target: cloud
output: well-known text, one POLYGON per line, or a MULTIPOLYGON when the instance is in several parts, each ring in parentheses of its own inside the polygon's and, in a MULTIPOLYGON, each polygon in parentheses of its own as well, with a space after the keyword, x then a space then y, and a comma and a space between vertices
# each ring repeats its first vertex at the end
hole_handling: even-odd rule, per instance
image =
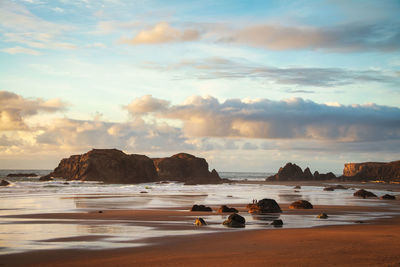
POLYGON ((33 55, 40 55, 41 53, 39 51, 28 48, 20 47, 21 46, 17 46, 15 47, 2 49, 1 51, 11 54, 20 54, 18 53, 33 55))
MULTIPOLYGON (((198 59, 194 60, 188 59, 175 64, 164 65, 147 63, 145 67, 168 71, 190 70, 190 77, 200 79, 222 79, 220 78, 232 79, 251 78, 264 79, 271 82, 279 84, 286 84, 323 87, 331 87, 366 82, 389 83, 397 83, 400 81, 399 76, 395 73, 388 73, 376 70, 355 70, 338 68, 304 67, 292 67, 280 68, 262 65, 244 60, 234 60, 217 57, 212 58, 198 59)), ((314 93, 308 90, 301 93, 314 93)))
POLYGON ((132 101, 130 104, 125 107, 129 112, 129 113, 133 115, 136 114, 141 114, 151 112, 158 112, 166 110, 170 104, 170 102, 168 101, 155 98, 150 95, 146 95, 132 101))
POLYGON ((172 27, 166 22, 160 22, 152 28, 148 30, 144 30, 140 32, 131 39, 127 39, 125 38, 121 39, 121 43, 129 44, 133 45, 154 44, 158 44, 178 42, 184 42, 198 40, 200 34, 198 30, 194 29, 179 29, 172 27))
MULTIPOLYGON (((147 109, 147 112, 151 112, 158 118, 179 120, 183 122, 183 130, 186 136, 203 137, 224 137, 270 139, 299 139, 322 140, 334 142, 349 142, 395 140, 400 139, 400 109, 395 107, 381 106, 374 104, 344 106, 320 104, 298 98, 293 98, 281 101, 274 101, 266 99, 247 100, 229 99, 221 104, 216 98, 208 97, 193 96, 180 105, 173 105, 161 111, 157 109, 147 109)), ((146 105, 148 99, 134 99, 135 105, 146 105)))
POLYGON ((14 93, 6 91, 0 91, 0 131, 23 130, 27 130, 28 128, 23 118, 29 117, 35 115, 39 113, 52 113, 64 110, 66 108, 66 104, 59 99, 55 99, 45 100, 39 98, 33 99, 28 99, 14 93))
POLYGON ((4 41, 14 43, 22 44, 29 47, 43 49, 43 48, 58 49, 73 49, 77 47, 73 44, 68 42, 61 41, 63 38, 66 32, 73 30, 72 26, 50 22, 39 17, 31 13, 25 6, 18 4, 13 1, 6 1, 8 0, 0 2, 0 32, 3 32, 4 41))
POLYGON ((399 25, 389 23, 381 24, 360 24, 351 23, 327 27, 288 26, 269 24, 262 24, 251 26, 236 30, 219 40, 222 42, 235 43, 258 47, 270 50, 322 50, 334 52, 373 51, 393 52, 400 50, 400 32, 398 31, 399 25))

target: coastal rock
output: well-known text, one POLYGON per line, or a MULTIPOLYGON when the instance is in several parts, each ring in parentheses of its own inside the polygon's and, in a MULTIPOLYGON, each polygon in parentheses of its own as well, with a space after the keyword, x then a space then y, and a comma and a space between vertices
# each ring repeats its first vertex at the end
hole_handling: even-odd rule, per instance
POLYGON ((202 226, 207 225, 207 224, 203 218, 199 217, 198 219, 197 217, 194 224, 197 226, 202 226))
POLYGON ((367 181, 378 180, 388 182, 394 181, 395 182, 400 182, 400 161, 394 161, 389 163, 375 162, 353 163, 346 163, 344 167, 342 179, 346 180, 350 180, 367 181))
POLYGON ((8 177, 35 177, 39 176, 35 173, 11 173, 6 176, 8 177))
POLYGON ((294 202, 288 207, 291 209, 313 209, 313 205, 309 202, 305 200, 299 200, 294 202))
POLYGON ((336 190, 332 187, 326 187, 322 190, 325 191, 333 191, 336 190))
POLYGON ((302 170, 298 165, 288 162, 284 167, 279 169, 278 173, 274 175, 267 178, 268 181, 293 181, 304 180, 304 175, 302 170))
POLYGON ((322 213, 318 215, 317 218, 322 219, 327 219, 328 217, 329 216, 325 213, 322 213))
POLYGON ((394 200, 397 198, 395 196, 387 194, 386 194, 382 196, 381 195, 380 199, 385 200, 394 200))
POLYGON ((348 188, 342 185, 335 185, 330 187, 334 188, 332 189, 339 190, 347 190, 348 188))
POLYGON ((183 182, 188 185, 201 184, 218 184, 222 183, 222 181, 218 174, 216 170, 209 171, 208 164, 204 158, 199 158, 189 154, 185 153, 180 153, 170 157, 162 158, 153 158, 154 165, 158 174, 159 178, 163 180, 167 180, 183 182))
POLYGON ((301 189, 301 186, 298 185, 293 188, 295 189, 301 189))
POLYGON ((44 179, 54 177, 69 180, 100 181, 107 183, 116 183, 131 184, 158 181, 158 176, 152 160, 146 156, 133 154, 132 155, 128 155, 121 151, 116 149, 94 149, 82 155, 74 155, 61 161, 57 168, 51 173, 41 178, 44 179))
POLYGON ((250 213, 254 214, 273 213, 281 213, 282 211, 280 207, 277 202, 273 199, 269 199, 265 198, 255 203, 249 204, 247 206, 249 214, 250 213))
POLYGON ((272 225, 275 227, 282 227, 283 223, 284 222, 280 219, 275 219, 277 220, 273 220, 271 224, 272 225))
POLYGON ((361 189, 357 191, 353 194, 353 196, 358 197, 366 198, 371 197, 378 197, 375 194, 369 191, 362 189, 361 189))
POLYGON ((221 213, 237 213, 238 211, 237 209, 228 207, 229 206, 223 205, 218 209, 218 211, 216 212, 221 213))
POLYGON ((211 211, 213 210, 209 207, 202 205, 196 205, 196 204, 192 206, 191 211, 204 211, 209 212, 207 211, 211 211))
POLYGON ((228 219, 223 222, 223 225, 230 227, 238 228, 242 228, 245 227, 245 218, 236 213, 229 215, 228 219))
POLYGON ((303 179, 308 180, 313 180, 314 178, 314 177, 309 168, 307 167, 304 171, 303 175, 303 179))
POLYGON ((39 178, 39 181, 43 182, 48 181, 50 181, 55 180, 49 176, 51 175, 45 175, 47 176, 43 176, 39 178))
POLYGON ((2 179, 0 183, 0 186, 7 186, 11 184, 7 181, 3 179, 2 179))
POLYGON ((329 180, 336 179, 336 176, 331 172, 325 174, 321 174, 317 171, 315 171, 313 175, 308 167, 303 172, 301 168, 295 164, 293 164, 289 162, 284 167, 279 169, 278 173, 274 175, 267 178, 266 180, 269 181, 294 181, 321 180, 329 180))

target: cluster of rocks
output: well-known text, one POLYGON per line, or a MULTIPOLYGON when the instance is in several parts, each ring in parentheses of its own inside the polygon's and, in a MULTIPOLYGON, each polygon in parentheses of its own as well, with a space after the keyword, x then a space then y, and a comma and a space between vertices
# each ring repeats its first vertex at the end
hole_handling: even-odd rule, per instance
POLYGON ((331 172, 325 174, 321 174, 317 171, 315 171, 313 175, 308 167, 303 171, 298 165, 289 162, 285 166, 280 168, 278 172, 278 173, 267 178, 266 181, 296 181, 319 180, 329 180, 336 179, 336 176, 331 172))
POLYGON ((99 181, 107 183, 115 183, 132 184, 139 183, 154 182, 166 180, 184 182, 187 184, 214 184, 223 183, 216 170, 208 171, 208 164, 204 158, 199 158, 186 153, 177 154, 170 157, 152 159, 144 155, 131 154, 129 155, 117 149, 94 149, 82 155, 73 155, 68 158, 62 159, 58 166, 49 174, 40 178, 41 181, 51 180, 53 178, 62 178, 68 180, 99 181))

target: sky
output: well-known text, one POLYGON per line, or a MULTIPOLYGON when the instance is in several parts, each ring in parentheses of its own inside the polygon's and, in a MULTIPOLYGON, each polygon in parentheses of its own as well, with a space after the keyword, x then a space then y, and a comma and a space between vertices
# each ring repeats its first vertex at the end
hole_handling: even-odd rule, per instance
POLYGON ((84 153, 93 148, 117 148, 127 153, 144 154, 153 157, 170 156, 179 152, 187 152, 207 159, 211 168, 221 171, 244 171, 275 172, 288 161, 313 170, 342 173, 344 162, 391 161, 400 159, 400 15, 400 2, 387 0, 332 1, 231 1, 75 0, 0 0, 0 169, 54 169, 61 159, 73 154, 84 153))

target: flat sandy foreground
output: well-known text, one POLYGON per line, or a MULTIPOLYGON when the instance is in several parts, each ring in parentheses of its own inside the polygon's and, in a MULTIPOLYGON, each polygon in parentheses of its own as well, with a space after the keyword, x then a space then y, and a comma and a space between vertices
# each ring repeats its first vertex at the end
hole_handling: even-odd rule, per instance
MULTIPOLYGON (((50 250, 34 251, 0 256, 0 266, 157 266, 400 266, 400 215, 391 218, 381 219, 366 223, 356 223, 348 225, 297 229, 278 229, 227 231, 200 234, 147 239, 135 242, 150 244, 145 246, 104 250, 50 250)), ((71 213, 26 215, 20 216, 25 218, 56 219, 78 219, 127 220, 134 219, 140 221, 178 220, 183 217, 204 214, 208 213, 183 212, 164 209, 162 210, 143 210, 105 211, 101 213, 71 213)), ((347 212, 383 212, 383 208, 371 207, 316 206, 313 210, 289 210, 287 205, 280 205, 285 214, 318 214, 322 211, 332 214, 343 214, 347 212)), ((92 240, 94 236, 81 236, 79 240, 92 240)), ((176 227, 183 231, 182 227, 169 225, 169 231, 176 227)), ((241 206, 239 211, 244 212, 245 208, 241 206)), ((69 241, 77 241, 76 237, 69 241)))

